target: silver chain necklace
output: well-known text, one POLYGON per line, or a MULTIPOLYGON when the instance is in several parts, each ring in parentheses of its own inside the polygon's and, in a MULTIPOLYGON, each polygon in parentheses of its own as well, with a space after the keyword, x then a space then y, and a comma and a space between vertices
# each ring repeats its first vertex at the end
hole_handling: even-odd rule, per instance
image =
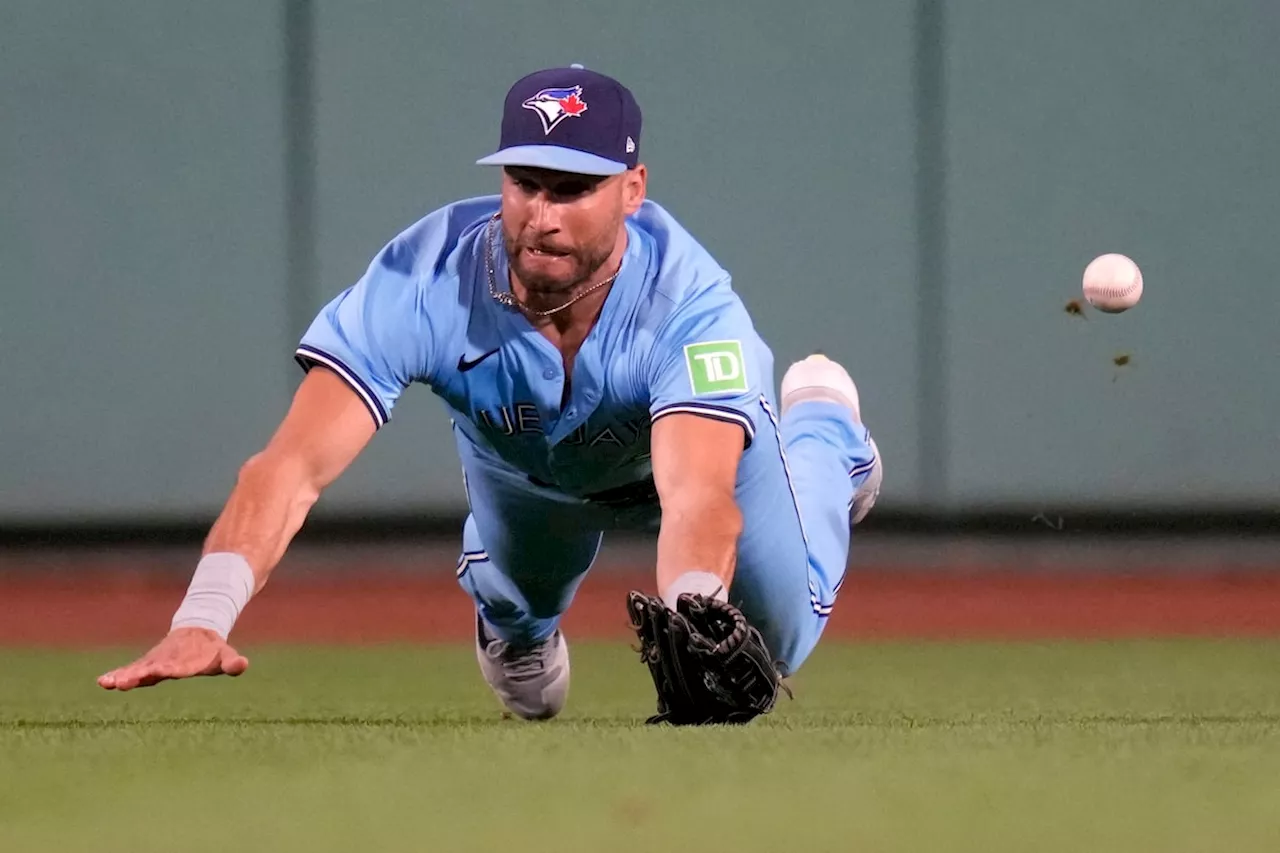
POLYGON ((558 307, 547 310, 537 310, 520 301, 508 290, 498 290, 497 284, 493 245, 495 228, 501 215, 499 211, 491 217, 486 234, 486 263, 490 296, 497 302, 507 307, 516 309, 536 317, 546 317, 560 312, 574 304, 589 294, 612 283, 621 272, 621 266, 614 274, 583 290, 558 307))

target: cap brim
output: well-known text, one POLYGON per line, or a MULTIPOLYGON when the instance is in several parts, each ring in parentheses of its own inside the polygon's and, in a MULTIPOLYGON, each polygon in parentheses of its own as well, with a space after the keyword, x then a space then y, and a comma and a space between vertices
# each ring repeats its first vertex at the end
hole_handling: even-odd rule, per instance
POLYGON ((475 162, 479 165, 514 166, 533 167, 586 175, 616 175, 628 170, 626 164, 574 149, 551 145, 525 145, 506 148, 475 162))

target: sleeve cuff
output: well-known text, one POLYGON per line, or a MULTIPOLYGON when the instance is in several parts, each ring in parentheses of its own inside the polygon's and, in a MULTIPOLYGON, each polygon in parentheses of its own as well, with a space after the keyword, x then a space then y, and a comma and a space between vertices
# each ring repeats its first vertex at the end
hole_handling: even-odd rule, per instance
POLYGON ((738 425, 744 430, 744 449, 749 448, 754 438, 755 426, 750 417, 737 409, 703 403, 683 402, 663 406, 651 414, 651 422, 655 422, 665 416, 679 413, 692 414, 738 425))
POLYGON ((381 428, 389 419, 389 414, 379 397, 368 384, 364 381, 340 359, 311 345, 300 345, 295 351, 295 359, 305 372, 317 364, 328 368, 344 380, 356 393, 365 405, 374 421, 377 428, 381 428))

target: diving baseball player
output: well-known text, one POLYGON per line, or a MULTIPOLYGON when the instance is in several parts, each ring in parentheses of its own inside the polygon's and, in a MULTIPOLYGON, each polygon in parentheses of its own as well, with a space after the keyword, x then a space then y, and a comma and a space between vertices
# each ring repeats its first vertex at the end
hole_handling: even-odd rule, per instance
POLYGON ((295 351, 306 373, 287 414, 264 449, 244 463, 165 638, 142 658, 98 678, 102 688, 126 690, 172 678, 244 672, 248 662, 226 642, 239 613, 267 579, 323 490, 355 459, 413 383, 429 386, 450 412, 469 505, 457 575, 476 607, 476 653, 484 677, 505 706, 523 719, 550 719, 565 706, 570 680, 569 649, 559 625, 609 529, 657 529, 656 596, 634 591, 626 604, 658 694, 656 720, 678 724, 746 721, 772 708, 782 677, 797 670, 819 640, 844 576, 852 526, 872 508, 882 479, 877 450, 861 420, 857 388, 842 366, 818 354, 791 366, 775 396, 773 360, 724 270, 668 212, 646 197, 647 168, 640 162, 641 112, 631 92, 616 80, 577 66, 537 71, 516 82, 506 96, 498 150, 478 162, 500 168, 501 195, 459 201, 428 214, 384 246, 358 281, 324 306, 295 351))

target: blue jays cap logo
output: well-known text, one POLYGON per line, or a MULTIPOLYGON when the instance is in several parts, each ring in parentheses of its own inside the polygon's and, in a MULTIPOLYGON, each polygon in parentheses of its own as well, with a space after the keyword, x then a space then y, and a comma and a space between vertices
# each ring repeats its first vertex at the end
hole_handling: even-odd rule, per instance
POLYGON ((582 86, 574 86, 566 88, 546 88, 522 102, 522 106, 537 113, 541 119, 544 129, 544 135, 549 135, 551 131, 566 118, 576 118, 587 110, 587 103, 581 98, 582 86))

